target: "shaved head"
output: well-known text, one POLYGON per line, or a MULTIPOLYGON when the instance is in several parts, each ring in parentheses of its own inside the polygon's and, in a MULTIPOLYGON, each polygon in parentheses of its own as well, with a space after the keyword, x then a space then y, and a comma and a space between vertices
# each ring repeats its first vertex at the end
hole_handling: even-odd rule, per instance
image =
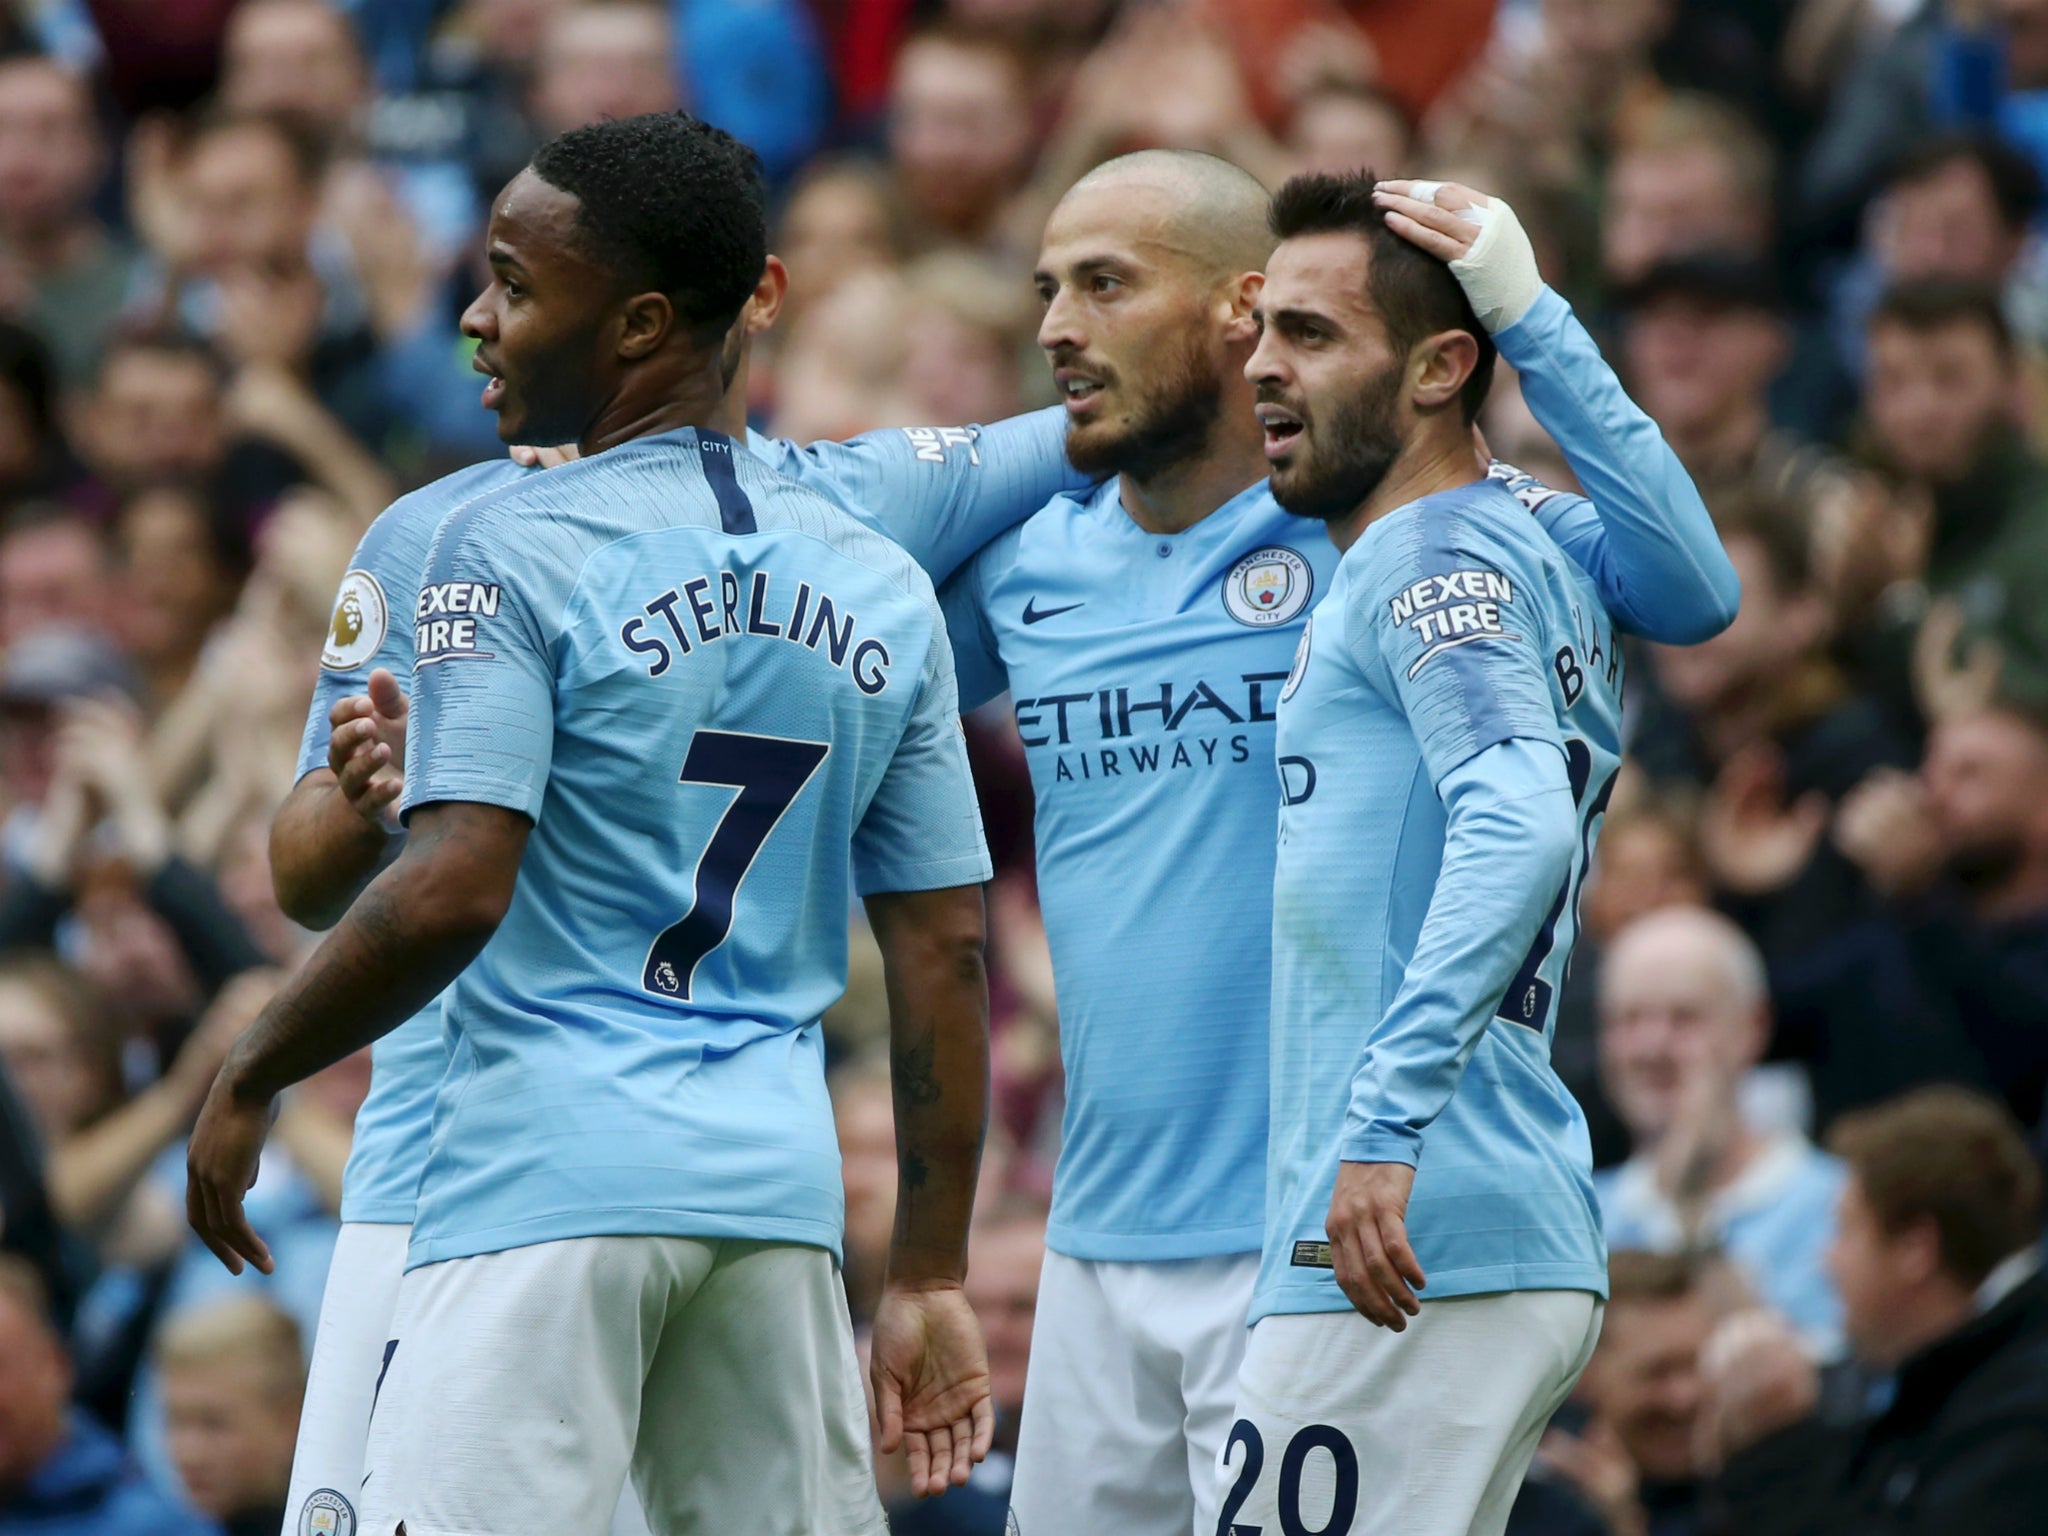
POLYGON ((1056 225, 1071 204, 1091 209, 1118 205, 1144 224, 1150 240, 1179 254, 1218 280, 1261 270, 1276 244, 1267 226, 1268 191, 1254 176, 1231 162, 1204 152, 1153 148, 1110 159, 1075 182, 1052 217, 1056 225))

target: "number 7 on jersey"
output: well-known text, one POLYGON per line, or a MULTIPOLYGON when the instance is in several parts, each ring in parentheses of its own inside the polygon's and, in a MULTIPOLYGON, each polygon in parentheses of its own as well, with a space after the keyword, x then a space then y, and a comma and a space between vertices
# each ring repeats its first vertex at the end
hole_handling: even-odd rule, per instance
POLYGON ((697 964, 730 936, 736 893, 769 835, 830 751, 829 743, 699 729, 692 738, 678 781, 737 789, 705 845, 693 875, 692 905, 687 915, 658 935, 650 948, 643 972, 643 988, 657 995, 689 1001, 697 964))

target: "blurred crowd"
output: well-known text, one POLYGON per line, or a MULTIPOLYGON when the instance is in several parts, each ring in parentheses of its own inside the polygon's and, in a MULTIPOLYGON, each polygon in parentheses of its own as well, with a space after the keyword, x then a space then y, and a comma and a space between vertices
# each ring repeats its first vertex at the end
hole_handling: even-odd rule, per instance
MULTIPOLYGON (((227 1277, 182 1225, 182 1140, 225 1048, 309 945, 271 896, 266 824, 289 781, 335 585, 365 525, 396 492, 500 450, 460 333, 489 199, 543 138, 595 118, 686 106, 747 138, 767 166, 792 296, 749 375, 755 424, 795 440, 991 420, 1051 401, 1029 277, 1044 216, 1081 171, 1146 145, 1213 150, 1275 184, 1297 170, 1366 167, 1459 180, 1513 201, 1544 262, 1705 492, 1745 588, 1741 617, 1707 645, 1631 657, 1628 771, 1608 817, 1554 1057, 1593 1120, 1615 1288, 1599 1357, 1542 1451, 1513 1528, 1523 1536, 2048 1529, 1972 1494, 2026 1463, 2048 1478, 2048 1284, 2037 1273, 2048 995, 2048 0, 3 0, 0 49, 0 1532, 275 1532, 364 1060, 349 1060, 289 1096, 249 1207, 278 1273, 227 1277)), ((972 1486, 898 1517, 902 1533, 1000 1533, 1061 1111, 1057 1004, 1031 877, 1029 777, 1001 704, 968 722, 999 877, 991 892, 997 1098, 971 1267, 1004 1427, 972 1486)), ((857 945, 849 995, 828 1019, 847 1192, 847 1281, 857 1316, 873 1303, 893 1215, 895 1171, 879 959, 857 945)), ((1496 454, 1563 486, 1572 475, 1504 371, 1482 425, 1496 454)))

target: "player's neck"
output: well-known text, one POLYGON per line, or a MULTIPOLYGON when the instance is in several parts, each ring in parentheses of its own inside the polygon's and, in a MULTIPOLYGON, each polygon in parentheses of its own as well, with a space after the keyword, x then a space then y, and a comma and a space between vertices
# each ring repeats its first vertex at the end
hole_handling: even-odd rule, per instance
POLYGON ((1489 468, 1468 431, 1422 433, 1402 452, 1374 492, 1349 516, 1328 523, 1329 536, 1340 552, 1347 551, 1374 521, 1415 500, 1484 479, 1489 468))
POLYGON ((707 429, 743 440, 747 429, 744 391, 729 385, 719 354, 711 352, 660 370, 651 368, 620 389, 594 419, 579 443, 585 457, 642 437, 689 428, 707 429))
POLYGON ((1203 449, 1143 478, 1129 471, 1119 475, 1119 498, 1128 516, 1149 534, 1177 534, 1196 524, 1268 476, 1257 422, 1247 406, 1241 415, 1250 430, 1234 430, 1222 420, 1217 423, 1203 449))

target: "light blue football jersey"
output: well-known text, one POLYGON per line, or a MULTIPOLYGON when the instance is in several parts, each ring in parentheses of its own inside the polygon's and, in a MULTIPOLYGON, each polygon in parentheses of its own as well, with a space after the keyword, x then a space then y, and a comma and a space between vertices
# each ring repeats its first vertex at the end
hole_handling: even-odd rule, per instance
MULTIPOLYGON (((1064 415, 1056 407, 989 426, 896 429, 806 447, 749 434, 748 448, 775 468, 821 493, 894 539, 939 580, 993 536, 1043 505, 1055 492, 1087 483, 1066 461, 1064 415)), ((414 632, 410 616, 434 533, 453 507, 530 473, 503 458, 456 472, 391 504, 363 537, 337 595, 334 623, 302 737, 298 777, 326 766, 332 706, 342 697, 365 693, 370 671, 385 667, 411 692, 414 632)), ((449 1058, 437 1002, 373 1046, 372 1090, 358 1113, 344 1184, 342 1215, 344 1221, 410 1223, 434 1099, 449 1058)))
POLYGON ((509 912, 490 942, 443 997, 450 1051, 418 1194, 409 1262, 416 1264, 599 1233, 801 1241, 839 1252, 843 1197, 818 1017, 844 990, 848 910, 854 895, 977 884, 989 876, 942 618, 929 578, 903 550, 714 432, 686 430, 643 438, 470 502, 443 521, 419 596, 405 806, 465 801, 513 808, 534 820, 509 912))
MULTIPOLYGON (((971 707, 1009 688, 1033 781, 1039 895, 1053 955, 1067 1100, 1047 1243, 1059 1253, 1088 1260, 1165 1260, 1258 1250, 1265 1230, 1274 829, 1281 797, 1273 774, 1276 697, 1311 607, 1325 599, 1338 559, 1321 525, 1285 514, 1261 482, 1178 536, 1148 535, 1124 512, 1115 483, 1062 497, 980 553, 943 591, 963 698, 971 707)), ((1626 629, 1675 644, 1698 640, 1726 626, 1736 609, 1737 583, 1698 492, 1654 425, 1628 398, 1566 303, 1548 289, 1524 319, 1498 336, 1540 418, 1599 502, 1549 488, 1505 464, 1492 468, 1501 495, 1535 536, 1564 549, 1626 629)))
MULTIPOLYGON (((1349 1310, 1330 1267, 1324 1225, 1340 1159, 1410 1161, 1418 1169, 1406 1225, 1431 1298, 1535 1287, 1605 1291, 1605 1262, 1584 1115, 1548 1062, 1557 999, 1576 932, 1579 889, 1621 758, 1619 645, 1597 590, 1497 480, 1483 480, 1410 503, 1370 525, 1340 563, 1279 703, 1277 762, 1282 808, 1273 901, 1272 1109, 1267 1232, 1252 1314, 1349 1310), (1471 845, 1447 849, 1443 786, 1466 766, 1507 774, 1522 760, 1570 783, 1569 872, 1528 878, 1529 860, 1507 836, 1481 853, 1487 818, 1477 817, 1471 845)), ((1486 782, 1488 804, 1509 804, 1534 792, 1519 782, 1486 782)))

